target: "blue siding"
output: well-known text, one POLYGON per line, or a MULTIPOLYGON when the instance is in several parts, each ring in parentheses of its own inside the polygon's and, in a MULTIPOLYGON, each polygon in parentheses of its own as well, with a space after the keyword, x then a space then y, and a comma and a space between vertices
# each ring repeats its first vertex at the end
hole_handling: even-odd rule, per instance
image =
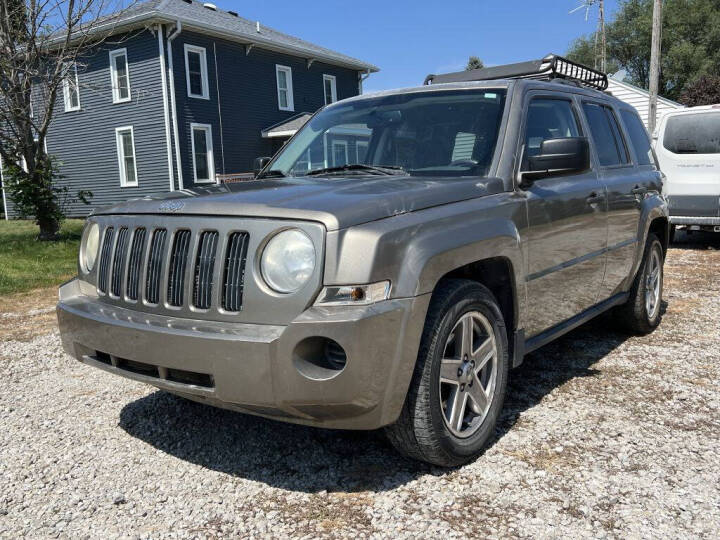
POLYGON ((161 73, 157 37, 146 30, 128 36, 113 38, 104 44, 93 54, 84 59, 78 69, 81 110, 65 112, 62 90, 58 96, 53 120, 47 137, 47 152, 60 160, 61 183, 68 186, 72 196, 82 189, 94 192, 90 207, 80 202, 71 204, 66 208, 69 216, 85 216, 93 208, 169 190, 169 176, 161 86, 161 73), (133 125, 139 187, 121 187, 115 133, 115 128, 133 125), (113 104, 108 52, 118 48, 127 48, 132 101, 113 104))
MULTIPOLYGON (((94 194, 90 207, 80 203, 70 204, 67 209, 69 216, 84 216, 94 208, 169 190, 169 175, 162 94, 161 71, 157 36, 147 29, 106 43, 85 61, 79 71, 81 111, 65 112, 62 93, 58 97, 53 123, 48 135, 47 150, 61 161, 62 184, 69 186, 72 195, 81 190, 90 190, 94 194), (139 187, 121 187, 115 133, 116 127, 133 126, 139 187), (113 104, 109 60, 109 50, 127 48, 132 100, 126 103, 113 104)), ((193 170, 191 150, 191 122, 212 125, 216 174, 249 173, 256 157, 272 155, 279 149, 281 141, 261 138, 261 130, 303 112, 313 112, 324 105, 323 74, 335 75, 338 100, 358 94, 358 71, 315 62, 308 68, 306 59, 255 48, 246 56, 244 45, 185 30, 173 43, 173 78, 167 81, 175 87, 178 122, 178 131, 184 187, 193 187, 193 170), (209 100, 191 98, 187 95, 184 44, 205 47, 207 56, 209 100), (275 64, 292 67, 294 112, 278 110, 275 64)), ((9 214, 13 217, 12 204, 8 200, 9 214)), ((173 168, 176 167, 173 138, 173 168)))
POLYGON ((354 96, 358 94, 358 75, 356 71, 315 62, 308 68, 306 59, 255 48, 246 56, 244 45, 185 31, 173 43, 173 63, 178 114, 179 137, 183 162, 184 186, 191 187, 193 177, 190 134, 190 123, 212 124, 213 128, 213 141, 216 173, 223 174, 250 172, 255 157, 271 155, 278 149, 278 142, 261 138, 261 130, 302 112, 314 112, 324 105, 323 74, 334 75, 336 79, 338 100, 354 96), (205 47, 207 56, 210 100, 188 98, 185 70, 184 44, 205 47), (292 67, 295 112, 281 111, 278 107, 275 64, 292 67), (216 81, 216 57, 219 70, 218 74, 220 109, 222 115, 223 137, 220 137, 220 114, 218 110, 218 85, 216 81))

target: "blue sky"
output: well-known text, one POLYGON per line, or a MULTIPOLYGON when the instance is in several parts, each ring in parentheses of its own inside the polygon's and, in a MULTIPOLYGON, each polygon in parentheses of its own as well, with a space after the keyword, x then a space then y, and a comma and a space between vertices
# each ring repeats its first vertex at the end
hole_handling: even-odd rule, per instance
MULTIPOLYGON (((439 73, 463 69, 469 55, 478 55, 488 66, 539 58, 550 52, 565 53, 573 38, 593 31, 597 23, 597 9, 592 10, 586 23, 584 9, 571 15, 569 11, 580 4, 580 0, 437 0, 370 0, 332 3, 293 0, 214 0, 218 7, 237 11, 242 16, 315 43, 376 64, 382 70, 365 81, 365 92, 421 84, 428 73, 439 73)), ((617 7, 619 0, 606 0, 606 16, 610 16, 617 7)))

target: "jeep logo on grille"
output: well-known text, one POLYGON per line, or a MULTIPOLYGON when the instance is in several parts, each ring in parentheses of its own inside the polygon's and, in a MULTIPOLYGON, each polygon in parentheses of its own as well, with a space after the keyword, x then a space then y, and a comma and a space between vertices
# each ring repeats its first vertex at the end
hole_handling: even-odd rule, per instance
POLYGON ((184 202, 180 201, 167 201, 160 204, 159 209, 160 212, 177 212, 181 210, 185 206, 184 202))

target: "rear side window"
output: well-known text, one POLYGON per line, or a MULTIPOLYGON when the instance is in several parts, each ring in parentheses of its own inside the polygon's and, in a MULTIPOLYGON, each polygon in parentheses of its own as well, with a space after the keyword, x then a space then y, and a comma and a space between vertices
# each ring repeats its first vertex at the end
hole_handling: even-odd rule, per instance
POLYGON ((533 99, 529 104, 525 142, 526 149, 525 153, 526 157, 534 156, 539 154, 541 145, 544 140, 559 138, 575 137, 579 136, 579 130, 575 114, 574 114, 571 102, 559 99, 533 99))
POLYGON ((670 117, 667 122, 663 140, 663 147, 674 154, 720 154, 720 113, 699 113, 670 117))
POLYGON ((647 165, 654 162, 650 141, 646 130, 643 124, 637 114, 628 110, 622 110, 621 115, 637 157, 639 165, 647 165))
POLYGON ((622 137, 614 114, 609 107, 604 106, 593 103, 584 103, 583 107, 589 126, 590 130, 598 155, 599 161, 601 166, 614 166, 627 164, 629 160, 623 137, 622 137))

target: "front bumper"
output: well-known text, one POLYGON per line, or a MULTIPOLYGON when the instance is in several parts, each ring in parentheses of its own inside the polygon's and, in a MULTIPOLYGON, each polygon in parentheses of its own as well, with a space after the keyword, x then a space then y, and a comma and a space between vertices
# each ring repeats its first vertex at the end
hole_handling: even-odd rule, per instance
POLYGON ((57 313, 64 350, 86 364, 209 404, 287 421, 323 427, 349 429, 374 429, 395 421, 400 413, 414 367, 430 295, 385 301, 374 305, 342 308, 310 308, 286 326, 200 321, 134 311, 101 302, 95 296, 83 294, 79 280, 74 280, 61 287, 57 313), (328 379, 298 367, 298 345, 311 338, 330 338, 343 347, 347 356, 347 365, 328 379))

